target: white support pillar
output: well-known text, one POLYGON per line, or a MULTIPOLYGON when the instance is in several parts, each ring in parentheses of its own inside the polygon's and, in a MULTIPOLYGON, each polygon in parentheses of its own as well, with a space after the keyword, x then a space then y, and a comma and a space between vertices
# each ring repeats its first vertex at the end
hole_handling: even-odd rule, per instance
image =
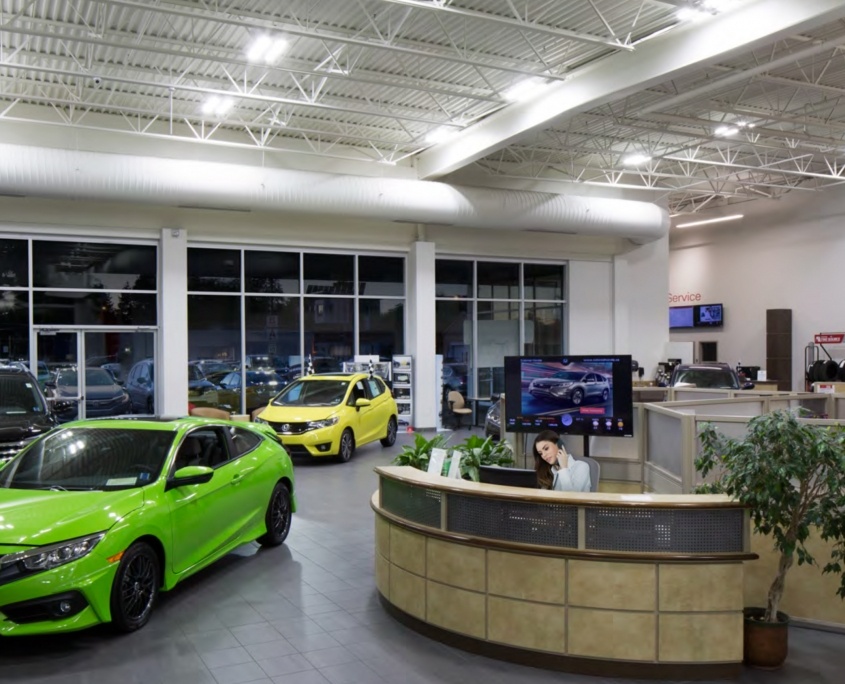
POLYGON ((156 413, 165 416, 187 415, 188 406, 188 330, 187 307, 187 235, 184 229, 166 228, 161 231, 159 266, 159 330, 156 363, 156 413))
POLYGON ((435 375, 436 320, 435 315, 435 244, 431 242, 414 242, 408 256, 408 272, 407 297, 408 307, 407 352, 413 356, 414 389, 413 404, 413 421, 415 429, 434 429, 437 424, 438 392, 439 380, 435 375))

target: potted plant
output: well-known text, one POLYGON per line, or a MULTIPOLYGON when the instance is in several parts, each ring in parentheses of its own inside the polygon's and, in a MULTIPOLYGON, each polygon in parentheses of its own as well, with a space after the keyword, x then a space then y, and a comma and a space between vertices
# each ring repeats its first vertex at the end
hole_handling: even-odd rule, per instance
POLYGON ((513 453, 509 443, 505 441, 494 441, 492 437, 482 438, 476 435, 470 435, 460 444, 456 446, 454 450, 463 452, 461 463, 461 473, 463 478, 478 482, 480 480, 479 469, 480 465, 490 465, 507 466, 513 464, 513 453))
POLYGON ((727 494, 747 506, 757 532, 770 536, 779 559, 776 572, 769 588, 765 608, 745 608, 745 659, 748 664, 768 668, 780 668, 787 655, 788 616, 778 610, 784 591, 787 574, 794 564, 817 563, 804 544, 814 528, 823 539, 832 542, 832 556, 824 562, 823 571, 839 574, 841 581, 837 594, 845 598, 845 579, 842 562, 845 557, 845 515, 845 429, 839 426, 826 426, 802 421, 793 410, 781 410, 754 417, 749 421, 746 435, 741 438, 730 438, 721 433, 711 424, 705 425, 700 434, 701 449, 695 465, 704 477, 714 476, 714 481, 698 488, 699 492, 718 492, 727 494))
POLYGON ((437 434, 429 440, 423 434, 419 432, 415 434, 414 443, 405 445, 400 452, 393 460, 393 464, 403 466, 410 466, 426 472, 433 448, 445 448, 448 438, 441 434, 437 434))

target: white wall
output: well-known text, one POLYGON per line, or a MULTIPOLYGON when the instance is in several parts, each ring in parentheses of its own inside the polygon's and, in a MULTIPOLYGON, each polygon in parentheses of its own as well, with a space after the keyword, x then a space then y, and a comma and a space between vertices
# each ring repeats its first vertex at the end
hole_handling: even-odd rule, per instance
POLYGON ((570 353, 578 355, 614 353, 613 342, 613 265, 609 262, 573 261, 569 263, 568 297, 569 313, 568 344, 567 348, 570 353))
MULTIPOLYGON (((798 192, 779 201, 761 200, 732 207, 731 213, 745 212, 744 220, 684 230, 672 229, 670 264, 670 293, 701 293, 702 303, 721 302, 725 304, 725 326, 720 330, 697 332, 672 332, 671 340, 713 340, 718 342, 720 360, 735 364, 740 359, 744 364, 765 367, 766 309, 792 309, 793 328, 792 351, 792 389, 804 389, 804 349, 815 333, 845 331, 845 307, 841 298, 845 281, 845 190, 830 190, 822 193, 798 192)), ((836 360, 845 359, 845 347, 828 347, 836 360)))

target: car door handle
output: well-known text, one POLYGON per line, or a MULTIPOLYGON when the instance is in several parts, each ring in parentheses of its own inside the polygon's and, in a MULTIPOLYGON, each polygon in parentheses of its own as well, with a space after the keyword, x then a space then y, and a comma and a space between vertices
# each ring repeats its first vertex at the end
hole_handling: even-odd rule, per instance
POLYGON ((233 475, 231 482, 232 485, 237 485, 241 483, 243 478, 243 474, 241 473, 237 473, 233 475))

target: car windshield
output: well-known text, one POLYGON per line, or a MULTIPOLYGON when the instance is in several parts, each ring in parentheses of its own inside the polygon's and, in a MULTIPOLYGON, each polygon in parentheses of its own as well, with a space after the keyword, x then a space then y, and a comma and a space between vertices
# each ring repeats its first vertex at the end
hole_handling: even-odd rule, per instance
POLYGON ((36 414, 46 413, 46 405, 36 385, 31 381, 30 376, 21 374, 0 376, 0 415, 5 416, 36 414))
POLYGON ((92 428, 68 427, 50 433, 23 451, 0 472, 0 487, 18 489, 93 490, 134 488, 150 484, 158 478, 174 439, 174 433, 169 430, 151 430, 116 428, 92 428))
MULTIPOLYGON (((110 386, 115 384, 114 378, 108 371, 98 368, 86 369, 85 376, 85 381, 87 386, 110 386)), ((63 370, 58 372, 56 382, 57 386, 69 386, 76 387, 78 384, 78 373, 74 370, 63 370)))
POLYGON ((286 387, 271 403, 275 406, 332 406, 340 404, 346 395, 349 385, 349 380, 331 380, 301 379, 295 381, 286 387))
POLYGON ((552 376, 555 379, 562 379, 572 381, 576 381, 580 380, 583 376, 583 372, 565 371, 561 371, 556 373, 552 376))
POLYGON ((715 369, 693 369, 679 370, 674 382, 675 386, 682 385, 693 386, 699 388, 739 389, 739 385, 731 371, 714 368, 715 369))

